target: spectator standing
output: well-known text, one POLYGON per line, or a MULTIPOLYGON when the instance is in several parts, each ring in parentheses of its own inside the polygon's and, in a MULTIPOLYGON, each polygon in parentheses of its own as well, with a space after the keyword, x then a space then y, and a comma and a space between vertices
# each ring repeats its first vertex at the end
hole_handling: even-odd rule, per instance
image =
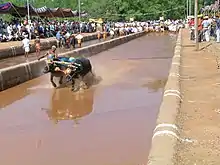
POLYGON ((203 30, 205 37, 206 42, 209 42, 210 40, 210 32, 211 24, 209 20, 209 17, 207 16, 205 16, 203 22, 202 21, 203 29, 203 30))
POLYGON ((198 20, 198 40, 199 42, 203 41, 203 30, 202 32, 203 26, 202 25, 203 19, 201 15, 198 20))
POLYGON ((40 50, 41 48, 40 43, 40 39, 37 35, 35 42, 36 54, 37 58, 41 57, 40 56, 40 50))
POLYGON ((216 31, 217 43, 219 43, 220 41, 220 20, 218 14, 216 17, 216 21, 215 19, 216 23, 216 31))
POLYGON ((23 49, 24 47, 26 61, 28 61, 28 54, 30 51, 30 40, 28 39, 28 35, 25 35, 25 37, 22 41, 23 49))
POLYGON ((83 37, 78 31, 78 33, 75 38, 76 38, 78 43, 78 47, 81 48, 82 44, 82 41, 83 37))
POLYGON ((61 47, 61 32, 59 30, 56 35, 57 43, 58 43, 58 47, 61 47))

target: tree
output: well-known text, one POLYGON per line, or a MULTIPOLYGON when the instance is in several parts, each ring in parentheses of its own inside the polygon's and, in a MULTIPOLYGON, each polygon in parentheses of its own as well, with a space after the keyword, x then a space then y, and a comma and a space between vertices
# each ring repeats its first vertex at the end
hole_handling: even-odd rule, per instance
MULTIPOLYGON (((129 20, 129 18, 133 17, 137 20, 157 19, 161 16, 164 16, 166 18, 176 19, 177 18, 184 18, 186 13, 186 0, 130 0, 81 0, 81 9, 86 11, 90 17, 95 18, 103 18, 109 20, 129 20)), ((68 8, 72 8, 72 10, 78 10, 78 0, 63 0, 61 4, 59 0, 29 0, 31 4, 32 4, 36 7, 41 7, 46 6, 52 8, 59 7, 68 8)), ((10 1, 20 6, 25 4, 26 0, 12 0, 10 1)), ((202 7, 204 4, 204 0, 199 0, 199 7, 202 7)), ((214 0, 205 0, 205 3, 212 4, 214 0)))

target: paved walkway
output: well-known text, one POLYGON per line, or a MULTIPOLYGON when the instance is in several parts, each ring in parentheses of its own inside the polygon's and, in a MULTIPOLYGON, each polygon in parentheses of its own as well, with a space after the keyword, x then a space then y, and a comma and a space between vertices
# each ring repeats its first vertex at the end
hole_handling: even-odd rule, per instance
POLYGON ((194 45, 189 39, 189 33, 186 28, 183 32, 182 68, 181 81, 181 86, 183 94, 183 100, 181 108, 180 113, 179 123, 182 129, 181 136, 183 138, 190 138, 194 143, 184 142, 180 142, 178 149, 178 165, 220 165, 220 94, 220 69, 217 69, 216 59, 216 55, 220 55, 219 45, 215 43, 201 43, 199 48, 205 48, 197 52, 196 53, 194 45))
MULTIPOLYGON (((13 46, 21 46, 21 41, 12 41, 10 42, 0 42, 0 50, 3 49, 13 46)), ((44 42, 45 39, 45 41, 48 40, 46 41, 50 40, 48 41, 53 40, 56 38, 54 37, 50 37, 52 38, 41 39, 41 42, 44 42)), ((85 35, 95 34, 93 33, 82 33, 82 35, 87 36, 85 35)), ((35 43, 34 42, 34 40, 31 40, 31 44, 35 43)))

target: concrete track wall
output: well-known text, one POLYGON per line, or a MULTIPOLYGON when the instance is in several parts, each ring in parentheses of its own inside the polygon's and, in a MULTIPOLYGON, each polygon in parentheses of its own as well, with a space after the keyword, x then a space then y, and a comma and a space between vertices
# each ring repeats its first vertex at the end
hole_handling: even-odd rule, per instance
POLYGON ((179 130, 177 126, 176 127, 176 122, 177 116, 179 112, 182 98, 181 99, 180 88, 180 74, 181 52, 181 31, 180 29, 178 36, 170 70, 167 83, 166 84, 163 97, 163 100, 161 104, 157 121, 157 125, 154 131, 152 142, 151 150, 150 151, 148 165, 174 165, 177 163, 176 160, 176 145, 178 140, 180 140, 179 135, 179 130))
MULTIPOLYGON (((42 71, 45 66, 46 66, 46 62, 45 60, 39 61, 36 60, 31 62, 27 63, 20 64, 15 66, 7 67, 9 68, 0 69, 0 91, 4 90, 22 83, 32 79, 40 76, 44 73, 42 71)), ((100 43, 92 45, 75 50, 71 51, 61 54, 63 56, 81 56, 88 57, 119 45, 128 42, 133 39, 143 36, 146 32, 141 32, 133 34, 126 36, 125 36, 110 40, 100 43)))
MULTIPOLYGON (((24 53, 24 48, 23 50, 22 46, 15 46, 11 47, 0 49, 0 60, 2 59, 9 58, 14 56, 23 55, 24 53)), ((57 45, 57 40, 54 38, 48 38, 50 39, 45 39, 45 40, 41 42, 41 50, 46 50, 51 48, 53 44, 54 45, 57 45)), ((83 39, 84 43, 86 41, 97 39, 97 34, 93 34, 95 33, 91 34, 90 34, 84 37, 83 39)), ((33 44, 31 47, 30 53, 32 53, 36 51, 35 47, 33 44)))

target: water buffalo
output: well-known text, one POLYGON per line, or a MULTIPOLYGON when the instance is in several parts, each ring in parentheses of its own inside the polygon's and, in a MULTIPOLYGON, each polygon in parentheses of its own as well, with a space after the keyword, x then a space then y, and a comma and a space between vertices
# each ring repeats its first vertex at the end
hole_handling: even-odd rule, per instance
MULTIPOLYGON (((76 58, 75 63, 80 65, 82 66, 74 69, 73 69, 71 73, 67 76, 61 71, 55 71, 56 66, 54 62, 48 62, 43 71, 45 73, 49 73, 50 71, 50 80, 53 86, 56 87, 57 87, 56 83, 54 81, 54 77, 56 77, 60 78, 59 81, 60 86, 63 82, 63 78, 66 78, 67 80, 67 82, 71 82, 72 86, 72 91, 76 91, 80 88, 79 87, 75 88, 75 80, 78 79, 81 81, 83 81, 84 77, 85 76, 89 73, 91 73, 93 76, 92 70, 92 66, 89 59, 82 57, 78 57, 80 58, 76 58)), ((84 87, 88 88, 88 86, 87 82, 84 82, 84 87)), ((67 68, 63 66, 63 67, 59 69, 63 70, 67 69, 67 68)))

